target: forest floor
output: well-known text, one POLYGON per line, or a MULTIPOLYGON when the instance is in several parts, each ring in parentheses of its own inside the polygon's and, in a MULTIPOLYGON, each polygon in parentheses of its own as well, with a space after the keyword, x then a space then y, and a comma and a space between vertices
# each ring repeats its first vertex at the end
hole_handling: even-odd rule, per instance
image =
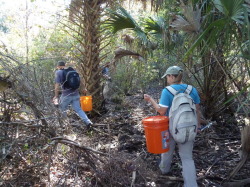
MULTIPOLYGON (((35 136, 36 130, 30 131, 21 147, 17 147, 13 149, 12 154, 5 156, 5 160, 1 163, 1 173, 0 186, 72 186, 76 187, 101 186, 125 186, 142 187, 146 186, 153 187, 176 187, 183 186, 183 181, 181 173, 181 161, 176 149, 172 163, 171 174, 167 175, 161 175, 159 171, 158 164, 160 158, 160 154, 152 154, 147 151, 146 142, 142 120, 146 117, 157 115, 152 106, 144 101, 142 92, 122 98, 121 104, 110 100, 105 106, 106 112, 97 117, 92 118, 94 125, 92 130, 86 130, 74 114, 70 115, 68 126, 60 127, 60 133, 48 141, 47 137, 41 136, 35 136), (25 150, 31 149, 34 146, 34 150, 24 154, 25 150), (13 160, 18 157, 20 160, 13 160), (37 147, 41 147, 38 151, 37 147), (21 155, 19 158, 17 154, 21 155)), ((248 183, 245 187, 249 186, 250 166, 249 159, 230 181, 226 180, 240 160, 241 153, 240 148, 241 143, 240 126, 234 116, 224 115, 221 119, 208 128, 198 134, 194 146, 193 155, 196 167, 198 181, 199 187, 210 187, 231 186, 226 182, 241 181, 245 181, 240 184, 248 183)), ((160 97, 161 88, 158 85, 146 91, 156 99, 160 97)))
MULTIPOLYGON (((97 127, 100 131, 110 133, 111 140, 104 139, 98 137, 99 141, 94 140, 95 143, 100 143, 100 139, 105 146, 105 140, 106 140, 107 146, 110 146, 113 151, 129 154, 131 158, 135 160, 139 158, 143 160, 145 167, 141 174, 145 175, 145 180, 148 181, 148 186, 182 186, 181 163, 177 148, 176 149, 171 168, 171 174, 168 176, 164 176, 160 174, 158 166, 160 155, 147 152, 145 135, 142 120, 146 117, 157 115, 152 106, 143 100, 143 93, 139 93, 131 96, 126 96, 121 106, 119 106, 111 102, 106 105, 108 112, 100 118, 96 120, 96 124, 108 124, 110 129, 106 126, 102 127, 97 127)), ((196 167, 199 186, 222 186, 229 185, 227 178, 241 159, 241 153, 240 149, 241 143, 240 126, 234 116, 225 114, 219 121, 213 123, 213 125, 198 134, 194 146, 193 155, 196 167)), ((248 161, 234 177, 232 181, 240 181, 245 179, 249 180, 250 172, 250 162, 248 161)), ((161 90, 161 86, 157 86, 148 90, 148 94, 152 95, 156 99, 160 97, 161 90)))

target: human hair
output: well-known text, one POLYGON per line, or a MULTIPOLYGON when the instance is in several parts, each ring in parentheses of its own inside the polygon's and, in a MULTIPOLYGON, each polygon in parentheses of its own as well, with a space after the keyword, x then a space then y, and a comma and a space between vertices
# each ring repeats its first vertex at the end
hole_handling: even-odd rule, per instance
POLYGON ((65 66, 65 62, 63 61, 59 61, 57 64, 57 66, 65 66))
POLYGON ((172 83, 180 83, 182 81, 183 73, 184 72, 180 72, 178 75, 174 74, 176 75, 171 75, 175 77, 175 81, 172 83))

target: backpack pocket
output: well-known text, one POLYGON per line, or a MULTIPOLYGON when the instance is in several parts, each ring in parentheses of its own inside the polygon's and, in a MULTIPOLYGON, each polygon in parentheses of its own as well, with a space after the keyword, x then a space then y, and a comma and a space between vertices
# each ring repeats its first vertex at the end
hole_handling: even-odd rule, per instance
POLYGON ((196 126, 189 126, 187 127, 183 127, 178 129, 177 128, 175 133, 172 133, 172 135, 174 139, 177 143, 181 143, 183 144, 189 141, 194 141, 197 133, 196 128, 196 126))

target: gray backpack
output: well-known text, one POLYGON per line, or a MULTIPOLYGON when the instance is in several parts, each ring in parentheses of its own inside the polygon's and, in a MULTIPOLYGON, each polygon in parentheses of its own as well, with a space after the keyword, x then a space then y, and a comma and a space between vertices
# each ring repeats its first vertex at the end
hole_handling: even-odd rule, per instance
POLYGON ((177 143, 185 143, 188 141, 194 141, 197 133, 197 124, 198 124, 196 111, 196 107, 194 102, 190 95, 190 94, 192 90, 192 86, 188 85, 188 86, 184 92, 185 93, 181 93, 170 86, 165 87, 168 91, 174 95, 172 105, 169 112, 170 132, 172 136, 177 143))

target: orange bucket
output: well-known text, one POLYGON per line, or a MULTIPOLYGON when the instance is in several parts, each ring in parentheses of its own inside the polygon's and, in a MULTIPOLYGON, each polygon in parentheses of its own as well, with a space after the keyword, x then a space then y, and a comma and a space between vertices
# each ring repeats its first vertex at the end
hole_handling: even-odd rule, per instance
POLYGON ((146 144, 148 152, 158 154, 166 152, 170 151, 169 150, 169 118, 166 116, 152 116, 150 117, 144 118, 142 121, 144 128, 146 139, 146 144))
POLYGON ((80 102, 82 110, 85 111, 91 111, 92 109, 92 96, 81 96, 80 98, 80 102))

